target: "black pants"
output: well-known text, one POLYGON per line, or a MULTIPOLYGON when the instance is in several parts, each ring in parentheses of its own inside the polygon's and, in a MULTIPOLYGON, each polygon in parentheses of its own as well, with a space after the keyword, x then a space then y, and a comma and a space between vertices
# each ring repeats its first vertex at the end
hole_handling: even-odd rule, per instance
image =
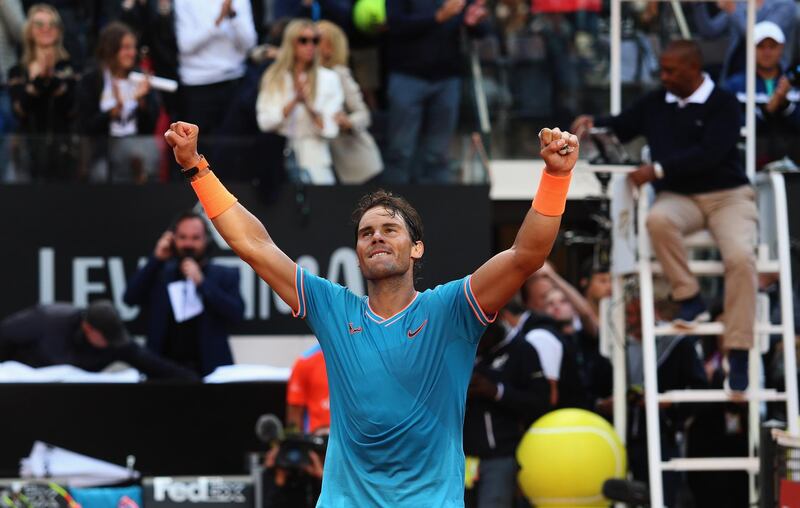
POLYGON ((240 80, 236 79, 207 85, 190 86, 182 85, 179 90, 179 120, 195 124, 200 127, 199 153, 208 153, 213 140, 212 138, 223 121, 228 109, 233 103, 240 80))

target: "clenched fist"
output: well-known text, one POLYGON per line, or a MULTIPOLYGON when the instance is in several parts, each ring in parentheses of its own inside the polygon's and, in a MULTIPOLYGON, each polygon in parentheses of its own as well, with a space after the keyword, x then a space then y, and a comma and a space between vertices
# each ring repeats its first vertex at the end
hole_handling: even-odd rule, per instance
POLYGON ((570 173, 574 167, 577 160, 579 151, 578 149, 579 145, 577 136, 566 131, 563 132, 557 128, 552 129, 548 128, 543 128, 539 133, 540 145, 541 149, 540 154, 546 164, 546 171, 556 176, 564 176, 570 173))
POLYGON ((171 124, 169 128, 164 134, 166 142, 172 147, 175 158, 178 164, 185 169, 191 168, 197 165, 200 160, 200 156, 197 151, 197 144, 199 132, 198 126, 188 123, 179 121, 171 124))

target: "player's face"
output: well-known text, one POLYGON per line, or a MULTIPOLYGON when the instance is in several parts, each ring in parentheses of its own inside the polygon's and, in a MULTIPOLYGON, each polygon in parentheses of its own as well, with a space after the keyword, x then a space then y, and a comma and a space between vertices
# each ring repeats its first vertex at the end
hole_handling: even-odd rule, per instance
POLYGON ((367 280, 376 280, 407 273, 413 266, 412 259, 419 259, 422 254, 421 241, 415 246, 412 241, 404 219, 398 214, 393 215, 388 209, 377 207, 367 211, 360 220, 358 228, 356 248, 362 273, 367 280))
POLYGON ((200 218, 188 218, 180 222, 175 229, 174 240, 178 257, 183 257, 193 252, 193 257, 202 257, 206 246, 206 235, 205 228, 200 218))

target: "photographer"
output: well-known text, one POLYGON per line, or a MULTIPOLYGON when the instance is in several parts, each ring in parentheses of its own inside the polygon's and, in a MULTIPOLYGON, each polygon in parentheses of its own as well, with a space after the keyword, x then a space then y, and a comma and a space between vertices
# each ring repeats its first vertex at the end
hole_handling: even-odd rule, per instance
MULTIPOLYGON (((800 152, 795 141, 800 133, 800 92, 798 88, 800 81, 796 68, 793 72, 784 72, 780 65, 786 42, 785 35, 778 25, 769 21, 762 21, 754 27, 754 41, 756 45, 756 103, 757 167, 787 156, 795 160, 800 160, 800 152)), ((746 102, 746 74, 742 72, 731 77, 725 84, 725 88, 735 93, 743 108, 746 102)))
POLYGON ((163 233, 147 263, 130 278, 123 298, 127 305, 144 305, 148 311, 147 342, 148 348, 204 376, 210 374, 219 366, 232 364, 233 360, 228 340, 229 327, 243 318, 244 304, 239 291, 239 273, 237 269, 211 264, 208 257, 211 236, 203 217, 191 210, 179 215, 169 230, 163 233))
POLYGON ((273 444, 265 458, 265 467, 267 474, 264 491, 263 506, 267 508, 315 508, 321 491, 325 448, 327 444, 327 436, 317 435, 290 434, 278 443, 273 444))

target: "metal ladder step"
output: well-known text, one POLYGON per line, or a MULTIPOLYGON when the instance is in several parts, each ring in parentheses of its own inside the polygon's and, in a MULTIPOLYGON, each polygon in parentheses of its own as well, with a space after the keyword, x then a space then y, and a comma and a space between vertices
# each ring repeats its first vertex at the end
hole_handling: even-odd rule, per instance
POLYGON ((662 471, 747 471, 756 474, 759 470, 759 459, 756 457, 726 457, 722 458, 679 458, 660 463, 662 471))
MULTIPOLYGON (((722 261, 699 260, 690 261, 687 263, 692 274, 704 276, 724 275, 724 265, 722 261)), ((771 274, 779 272, 779 262, 775 260, 759 260, 755 263, 758 274, 771 274)), ((662 274, 663 270, 662 265, 656 261, 651 264, 653 274, 662 274)))
POLYGON ((675 403, 684 402, 695 402, 699 403, 710 402, 749 401, 786 401, 786 394, 783 392, 779 392, 773 389, 748 390, 744 393, 733 395, 729 392, 721 389, 699 389, 693 390, 690 389, 686 390, 672 390, 659 394, 658 398, 659 402, 671 402, 675 403))
MULTIPOLYGON (((724 331, 724 326, 722 322, 708 322, 706 323, 700 323, 696 324, 691 327, 677 326, 673 324, 668 324, 656 326, 654 330, 656 336, 675 335, 721 335, 724 331)), ((780 324, 760 324, 756 323, 756 333, 773 334, 781 334, 784 327, 780 324)))

